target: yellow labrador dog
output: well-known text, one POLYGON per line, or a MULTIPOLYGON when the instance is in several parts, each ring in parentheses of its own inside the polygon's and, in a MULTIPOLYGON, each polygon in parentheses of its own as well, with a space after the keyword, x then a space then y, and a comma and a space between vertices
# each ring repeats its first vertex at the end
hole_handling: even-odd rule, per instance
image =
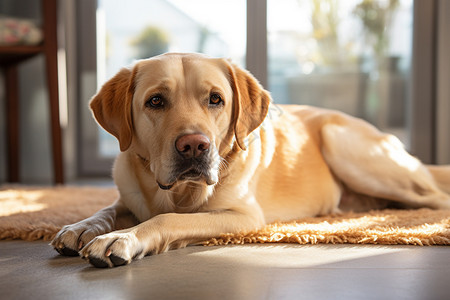
POLYGON ((158 253, 192 244, 224 233, 252 230, 274 221, 287 221, 304 217, 334 213, 342 209, 375 208, 379 204, 394 203, 408 207, 450 208, 450 166, 438 167, 426 166, 406 152, 397 138, 380 132, 366 122, 335 111, 303 106, 274 106, 269 95, 251 74, 226 60, 211 58, 197 54, 167 54, 138 62, 131 68, 125 68, 105 84, 91 102, 92 111, 99 124, 119 140, 121 153, 116 160, 112 174, 121 196, 115 204, 78 223, 65 226, 50 244, 63 255, 81 255, 97 267, 110 267, 122 265, 152 253, 158 253))

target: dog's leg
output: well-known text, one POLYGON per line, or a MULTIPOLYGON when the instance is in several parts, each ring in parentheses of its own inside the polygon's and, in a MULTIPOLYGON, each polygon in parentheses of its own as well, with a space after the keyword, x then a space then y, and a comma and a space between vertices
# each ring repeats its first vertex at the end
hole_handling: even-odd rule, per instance
POLYGON ((402 144, 396 137, 379 132, 376 128, 361 120, 340 115, 331 122, 325 124, 321 130, 322 138, 322 152, 331 169, 342 182, 355 192, 379 198, 397 201, 412 207, 450 208, 450 196, 447 192, 449 188, 444 190, 439 188, 449 182, 447 173, 437 169, 428 169, 417 159, 406 152, 402 144))
POLYGON ((438 186, 441 190, 450 195, 450 166, 448 165, 444 166, 440 166, 426 165, 427 169, 429 170, 438 186))
POLYGON ((136 225, 137 222, 127 208, 118 201, 116 203, 99 211, 91 217, 74 224, 65 226, 60 230, 50 244, 52 246, 62 255, 73 256, 77 256, 79 251, 94 238, 99 235, 107 233, 119 228, 130 227, 136 225))
POLYGON ((80 254, 96 267, 111 267, 118 266, 130 263, 134 259, 139 259, 143 257, 147 254, 158 253, 171 249, 184 246, 214 237, 227 232, 236 232, 255 229, 263 225, 263 221, 262 217, 252 217, 253 212, 247 212, 226 210, 224 211, 183 214, 171 213, 159 215, 130 229, 112 232, 95 238, 81 250, 80 254))

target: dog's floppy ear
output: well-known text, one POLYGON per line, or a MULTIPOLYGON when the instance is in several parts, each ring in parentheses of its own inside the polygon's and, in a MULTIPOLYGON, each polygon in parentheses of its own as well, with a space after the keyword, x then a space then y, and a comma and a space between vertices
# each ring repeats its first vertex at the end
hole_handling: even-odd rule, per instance
POLYGON ((131 144, 133 133, 132 108, 132 102, 135 86, 135 76, 137 68, 136 67, 132 70, 124 68, 117 73, 114 77, 105 83, 101 89, 92 99, 90 103, 90 106, 97 121, 104 129, 116 137, 119 142, 121 151, 127 150, 131 144))
POLYGON ((231 79, 231 83, 233 91, 233 98, 234 103, 233 118, 236 140, 239 146, 242 150, 246 150, 245 140, 250 134, 254 130, 263 122, 267 114, 271 100, 270 93, 263 89, 263 88, 254 76, 247 71, 233 64, 229 64, 229 70, 231 79))

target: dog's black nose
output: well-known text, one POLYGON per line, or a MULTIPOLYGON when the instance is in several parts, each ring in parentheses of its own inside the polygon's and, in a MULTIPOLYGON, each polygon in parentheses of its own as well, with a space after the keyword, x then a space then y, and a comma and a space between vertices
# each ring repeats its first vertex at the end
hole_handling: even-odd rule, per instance
POLYGON ((198 157, 209 150, 210 145, 210 141, 205 135, 201 134, 189 134, 178 137, 175 143, 175 146, 178 153, 186 159, 194 158, 198 157))

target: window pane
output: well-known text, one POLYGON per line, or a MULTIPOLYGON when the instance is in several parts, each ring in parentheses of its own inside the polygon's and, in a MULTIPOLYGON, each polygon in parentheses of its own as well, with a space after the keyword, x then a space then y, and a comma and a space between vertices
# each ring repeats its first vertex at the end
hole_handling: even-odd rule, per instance
POLYGON ((268 18, 269 86, 275 102, 311 105, 339 110, 367 120, 385 131, 394 133, 408 145, 408 133, 406 129, 407 93, 412 45, 412 0, 268 0, 268 18))
MULTIPOLYGON (((241 0, 189 0, 100 0, 97 14, 98 58, 98 75, 99 87, 123 67, 131 64, 136 59, 146 58, 168 52, 199 52, 215 57, 227 57, 242 65, 245 60, 246 38, 246 2, 241 0)), ((113 156, 117 154, 119 148, 114 138, 102 130, 100 136, 100 152, 102 156, 113 156)))

